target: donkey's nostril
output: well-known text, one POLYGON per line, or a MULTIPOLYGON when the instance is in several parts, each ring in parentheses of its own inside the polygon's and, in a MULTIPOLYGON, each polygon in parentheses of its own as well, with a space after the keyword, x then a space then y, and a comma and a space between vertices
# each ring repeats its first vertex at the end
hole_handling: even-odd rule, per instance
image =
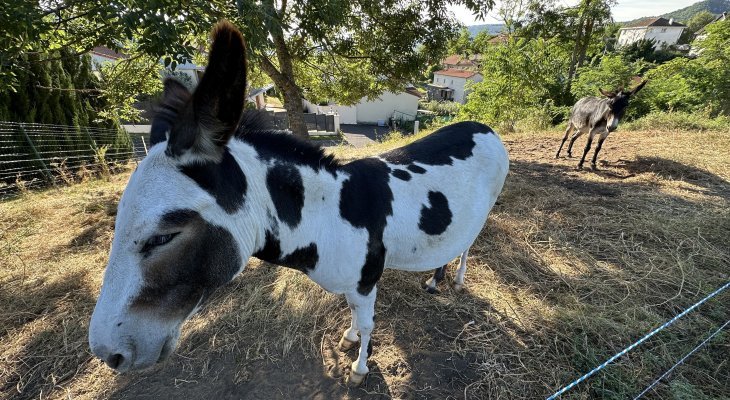
POLYGON ((124 360, 124 356, 120 354, 113 354, 108 357, 105 361, 108 366, 113 369, 117 369, 123 362, 124 360))

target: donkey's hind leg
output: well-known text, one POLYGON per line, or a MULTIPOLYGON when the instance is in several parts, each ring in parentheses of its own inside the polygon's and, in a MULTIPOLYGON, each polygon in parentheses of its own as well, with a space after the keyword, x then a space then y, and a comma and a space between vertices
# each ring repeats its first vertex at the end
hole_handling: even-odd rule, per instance
POLYGON ((447 265, 442 266, 442 267, 435 269, 433 277, 429 279, 426 283, 426 287, 425 288, 427 292, 431 294, 435 294, 439 293, 437 287, 440 282, 444 279, 447 265))
POLYGON ((454 290, 459 291, 463 289, 464 283, 464 278, 466 271, 466 262, 468 255, 469 248, 461 254, 459 267, 456 272, 456 275, 454 281, 454 290))
POLYGON ((571 121, 569 121, 568 124, 566 131, 559 148, 555 156, 556 159, 559 158, 560 153, 563 147, 571 132, 575 128, 571 121))

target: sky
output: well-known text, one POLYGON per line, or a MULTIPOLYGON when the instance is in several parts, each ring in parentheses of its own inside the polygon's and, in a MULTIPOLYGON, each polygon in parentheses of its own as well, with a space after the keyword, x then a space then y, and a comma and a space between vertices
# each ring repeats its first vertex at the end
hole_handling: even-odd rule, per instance
MULTIPOLYGON (((700 0, 619 0, 617 5, 612 9, 613 15, 615 21, 627 21, 642 17, 655 16, 686 7, 695 3, 700 0)), ((491 11, 485 21, 478 21, 464 6, 453 6, 449 8, 455 15, 458 20, 466 25, 471 25, 489 23, 501 23, 497 16, 496 10, 499 8, 499 0, 497 0, 497 4, 492 12, 491 11)), ((577 4, 578 0, 561 0, 566 5, 573 5, 577 4)))

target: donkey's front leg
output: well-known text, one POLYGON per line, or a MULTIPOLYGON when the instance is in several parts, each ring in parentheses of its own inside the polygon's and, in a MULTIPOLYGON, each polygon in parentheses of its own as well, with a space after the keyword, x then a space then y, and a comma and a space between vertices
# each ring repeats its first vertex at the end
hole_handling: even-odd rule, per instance
POLYGON ((356 291, 346 294, 347 301, 355 306, 354 310, 355 324, 360 332, 360 346, 357 360, 353 362, 349 376, 348 383, 353 386, 357 386, 361 384, 369 371, 367 364, 369 353, 371 333, 374 326, 374 313, 376 294, 377 289, 375 285, 367 295, 363 295, 356 291))

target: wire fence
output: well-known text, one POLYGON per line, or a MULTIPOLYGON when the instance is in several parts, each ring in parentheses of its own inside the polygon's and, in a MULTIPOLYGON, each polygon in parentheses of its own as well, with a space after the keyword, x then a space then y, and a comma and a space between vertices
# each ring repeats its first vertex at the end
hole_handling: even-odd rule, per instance
POLYGON ((143 157, 145 153, 143 138, 135 140, 125 130, 95 127, 86 127, 0 121, 0 199, 28 189, 68 184, 82 180, 87 177, 114 173, 126 162, 143 157))

